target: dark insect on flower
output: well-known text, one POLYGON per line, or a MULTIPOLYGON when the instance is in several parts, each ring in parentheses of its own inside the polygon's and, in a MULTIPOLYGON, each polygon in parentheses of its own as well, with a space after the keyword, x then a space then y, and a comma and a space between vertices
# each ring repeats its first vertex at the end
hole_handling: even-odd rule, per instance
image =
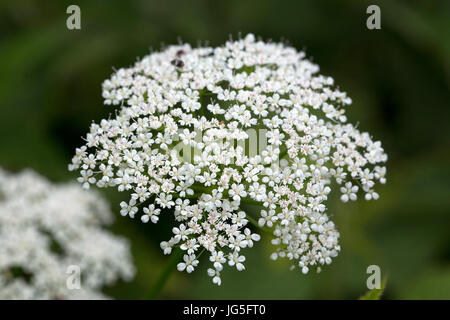
POLYGON ((185 51, 183 50, 178 50, 176 53, 176 57, 180 57, 185 54, 185 51))
POLYGON ((178 68, 183 68, 184 66, 184 62, 182 60, 178 59, 175 59, 171 61, 171 64, 178 68))

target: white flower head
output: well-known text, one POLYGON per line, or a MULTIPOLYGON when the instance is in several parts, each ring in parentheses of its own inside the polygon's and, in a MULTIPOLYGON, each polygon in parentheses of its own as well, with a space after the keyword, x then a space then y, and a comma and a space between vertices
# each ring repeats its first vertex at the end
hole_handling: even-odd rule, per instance
MULTIPOLYGON (((251 223, 272 233, 275 250, 270 258, 287 258, 304 273, 330 262, 340 251, 338 231, 328 217, 327 198, 337 182, 343 201, 356 200, 358 192, 364 191, 366 200, 379 198, 375 190, 376 182, 385 183, 387 157, 379 141, 373 141, 370 135, 347 123, 345 108, 352 102, 346 93, 336 88, 332 78, 318 73, 320 67, 305 58, 305 54, 283 44, 258 40, 250 33, 245 38, 227 42, 222 46, 193 48, 187 44, 173 46, 146 56, 131 67, 120 69, 102 84, 105 104, 116 106, 116 115, 91 126, 86 145, 78 149, 69 168, 81 172, 79 180, 86 188, 100 179, 99 187, 115 187, 120 191, 129 191, 131 199, 144 206, 143 222, 157 222, 156 208, 172 210, 178 226, 173 229, 174 236, 160 245, 165 254, 171 253, 174 245, 187 252, 178 269, 192 271, 201 252, 208 252, 214 267, 207 273, 220 285, 219 273, 224 262, 243 270, 243 249, 253 247, 260 238, 247 224, 251 223), (244 211, 247 204, 260 206, 260 213, 244 211)), ((122 203, 122 214, 134 216, 137 206, 131 201, 122 203)))
POLYGON ((113 284, 117 279, 131 280, 135 273, 128 241, 109 232, 103 227, 112 223, 112 213, 106 201, 96 192, 86 192, 76 184, 53 184, 32 171, 27 170, 17 174, 9 174, 0 168, 0 299, 100 299, 107 298, 101 291, 103 286, 113 284), (72 274, 73 265, 80 271, 79 288, 71 288, 67 286, 68 277, 72 274))

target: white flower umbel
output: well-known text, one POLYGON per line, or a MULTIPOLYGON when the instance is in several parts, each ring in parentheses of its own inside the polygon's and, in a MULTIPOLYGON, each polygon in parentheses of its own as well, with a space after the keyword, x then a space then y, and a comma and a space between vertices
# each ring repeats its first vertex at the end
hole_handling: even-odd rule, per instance
POLYGON ((29 170, 13 175, 0 170, 0 299, 100 299, 107 298, 101 291, 102 286, 112 284, 120 278, 128 281, 134 276, 135 270, 132 262, 128 241, 113 235, 102 227, 111 223, 113 216, 107 203, 99 194, 86 192, 78 184, 53 184, 37 174, 29 170))
POLYGON ((176 246, 186 251, 178 270, 192 271, 201 252, 208 251, 215 266, 207 272, 216 284, 221 284, 220 273, 225 262, 240 271, 245 269, 242 251, 260 239, 247 228, 249 221, 269 232, 276 248, 271 258, 289 258, 304 273, 328 263, 339 253, 339 234, 327 214, 326 200, 332 188, 342 192, 342 201, 357 200, 357 192, 364 192, 366 200, 377 199, 378 195, 373 189, 376 181, 385 183, 385 168, 383 164, 388 159, 380 143, 347 122, 345 106, 351 104, 351 98, 335 87, 333 79, 319 74, 319 67, 305 58, 305 54, 283 44, 258 41, 251 33, 243 39, 227 42, 224 46, 192 48, 187 44, 169 47, 163 51, 150 54, 129 68, 119 70, 103 83, 103 96, 107 105, 116 105, 115 115, 92 125, 84 146, 78 149, 69 168, 81 172, 79 180, 86 189, 92 184, 130 192, 130 203, 121 203, 122 214, 133 217, 138 210, 144 214, 142 222, 158 222, 156 207, 172 209, 177 225, 173 230, 174 236, 160 245, 166 255, 176 246), (252 218, 252 210, 243 211, 246 203, 260 208, 252 218))

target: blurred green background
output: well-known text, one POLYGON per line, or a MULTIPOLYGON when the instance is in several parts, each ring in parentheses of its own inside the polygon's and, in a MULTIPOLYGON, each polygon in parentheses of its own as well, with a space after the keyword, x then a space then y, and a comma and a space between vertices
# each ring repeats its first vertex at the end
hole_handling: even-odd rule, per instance
MULTIPOLYGON (((99 121, 114 110, 102 104, 101 83, 112 74, 112 67, 126 67, 148 53, 151 46, 155 51, 165 44, 177 43, 178 38, 195 45, 208 39, 211 46, 220 45, 232 35, 251 33, 278 41, 285 39, 298 49, 304 49, 321 68, 322 73, 333 76, 340 88, 348 92, 354 102, 347 113, 352 122, 382 141, 389 156, 387 185, 378 189, 381 197, 378 201, 343 204, 336 199, 331 199, 330 208, 341 234, 342 252, 333 264, 318 274, 303 275, 297 271, 289 272, 287 263, 269 261, 270 244, 263 241, 247 252, 246 271, 239 273, 228 268, 223 272, 223 287, 216 287, 206 273, 207 261, 192 275, 174 273, 160 298, 309 299, 355 299, 366 291, 367 266, 376 263, 389 278, 384 299, 450 299, 450 89, 450 0, 396 1, 317 1, 244 0, 165 1, 38 1, 16 0, 0 2, 0 166, 15 172, 29 166, 54 181, 64 181, 75 178, 76 174, 67 172, 67 165, 92 121, 99 121), (66 7, 77 3, 81 8, 81 30, 70 31, 66 27, 66 7), (369 4, 378 4, 381 9, 381 30, 368 30, 366 9, 369 4)), ((166 217, 157 225, 147 225, 120 216, 117 209, 123 195, 112 190, 106 192, 117 215, 114 231, 131 239, 138 274, 133 282, 119 284, 104 290, 115 298, 142 299, 148 295, 168 260, 159 249, 159 242, 168 238, 171 218, 166 217)))

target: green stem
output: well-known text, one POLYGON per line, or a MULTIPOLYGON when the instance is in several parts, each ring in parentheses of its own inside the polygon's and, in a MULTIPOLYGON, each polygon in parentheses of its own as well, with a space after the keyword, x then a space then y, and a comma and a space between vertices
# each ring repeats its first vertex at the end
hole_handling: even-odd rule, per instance
POLYGON ((259 202, 255 200, 248 198, 241 198, 240 202, 246 204, 257 206, 261 206, 261 202, 259 202))
POLYGON ((260 229, 261 229, 261 228, 256 220, 247 213, 246 215, 246 219, 252 224, 256 227, 260 229))
POLYGON ((180 261, 182 257, 185 252, 182 250, 178 248, 174 248, 174 250, 170 259, 167 265, 163 271, 161 275, 154 286, 150 295, 149 294, 149 299, 157 299, 159 296, 165 284, 166 284, 172 273, 176 268, 177 265, 180 261))
POLYGON ((206 249, 204 248, 202 248, 202 249, 198 255, 197 255, 195 259, 199 259, 203 253, 204 253, 206 249))

